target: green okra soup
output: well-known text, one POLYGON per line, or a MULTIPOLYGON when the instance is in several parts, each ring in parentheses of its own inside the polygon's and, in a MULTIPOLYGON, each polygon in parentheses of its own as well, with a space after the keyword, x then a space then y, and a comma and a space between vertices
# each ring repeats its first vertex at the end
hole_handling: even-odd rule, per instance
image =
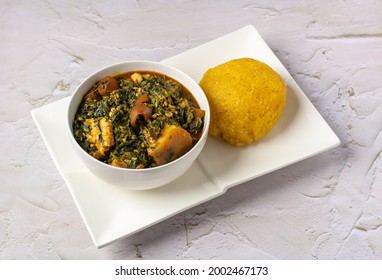
POLYGON ((197 102, 190 92, 179 82, 163 74, 147 71, 135 71, 112 76, 108 76, 97 82, 85 95, 76 113, 73 124, 73 131, 75 139, 85 151, 95 158, 103 162, 117 167, 138 169, 159 166, 172 161, 182 156, 194 146, 200 138, 203 127, 203 120, 205 112, 201 110, 197 102))

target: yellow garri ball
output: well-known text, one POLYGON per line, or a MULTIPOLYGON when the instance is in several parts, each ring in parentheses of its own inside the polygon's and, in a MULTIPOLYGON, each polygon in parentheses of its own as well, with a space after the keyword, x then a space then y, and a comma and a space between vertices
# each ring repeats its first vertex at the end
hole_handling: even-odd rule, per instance
POLYGON ((211 118, 209 134, 236 146, 242 146, 258 140, 271 131, 278 121, 282 113, 286 103, 286 97, 287 89, 281 77, 270 67, 266 64, 257 60, 250 58, 238 58, 219 65, 206 71, 200 82, 200 86, 204 91, 210 104, 211 118))

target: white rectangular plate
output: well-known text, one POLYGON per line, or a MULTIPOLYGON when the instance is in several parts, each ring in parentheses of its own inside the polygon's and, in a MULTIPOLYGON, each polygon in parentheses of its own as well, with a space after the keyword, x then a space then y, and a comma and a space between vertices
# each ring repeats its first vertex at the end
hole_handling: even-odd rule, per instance
POLYGON ((235 58, 251 57, 267 63, 283 77, 288 89, 286 107, 280 120, 274 129, 265 137, 254 144, 238 148, 217 140, 209 138, 204 149, 195 164, 178 180, 161 188, 145 191, 129 191, 120 186, 110 185, 100 180, 88 171, 72 150, 69 138, 64 132, 65 112, 69 102, 69 97, 32 111, 32 116, 59 171, 65 180, 82 217, 96 246, 103 247, 121 238, 128 236, 176 214, 222 194, 229 188, 332 148, 340 144, 339 139, 324 120, 252 25, 241 29, 198 47, 163 61, 163 62, 174 66, 190 75, 195 81, 199 82, 204 72, 211 67, 235 58))

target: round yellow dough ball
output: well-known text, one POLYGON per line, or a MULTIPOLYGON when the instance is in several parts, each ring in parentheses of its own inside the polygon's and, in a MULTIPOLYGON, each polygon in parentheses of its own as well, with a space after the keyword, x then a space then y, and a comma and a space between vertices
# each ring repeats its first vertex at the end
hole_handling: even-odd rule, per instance
POLYGON ((275 126, 281 115, 285 106, 286 100, 286 87, 281 77, 270 67, 266 64, 257 60, 250 58, 242 58, 231 60, 206 71, 200 82, 200 86, 204 91, 210 104, 211 118, 209 134, 236 146, 242 146, 258 140, 268 133, 275 126))

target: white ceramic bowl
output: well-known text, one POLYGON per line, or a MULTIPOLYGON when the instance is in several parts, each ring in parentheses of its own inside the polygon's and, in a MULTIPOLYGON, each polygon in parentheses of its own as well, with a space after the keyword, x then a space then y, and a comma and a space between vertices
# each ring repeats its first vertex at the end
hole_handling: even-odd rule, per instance
POLYGON ((104 181, 133 190, 142 190, 156 188, 167 184, 179 177, 192 165, 204 146, 207 139, 210 117, 210 111, 208 102, 204 93, 197 83, 187 75, 179 70, 167 65, 155 62, 145 61, 130 61, 108 66, 92 74, 83 82, 77 88, 71 98, 67 113, 67 127, 75 152, 89 170, 104 181), (205 110, 204 124, 201 138, 193 148, 181 157, 171 162, 161 166, 151 168, 139 169, 128 169, 111 166, 96 159, 83 150, 74 138, 72 126, 75 114, 80 104, 85 93, 98 81, 108 75, 112 76, 126 72, 135 71, 144 71, 144 70, 162 73, 178 81, 190 91, 197 101, 201 109, 205 110))

